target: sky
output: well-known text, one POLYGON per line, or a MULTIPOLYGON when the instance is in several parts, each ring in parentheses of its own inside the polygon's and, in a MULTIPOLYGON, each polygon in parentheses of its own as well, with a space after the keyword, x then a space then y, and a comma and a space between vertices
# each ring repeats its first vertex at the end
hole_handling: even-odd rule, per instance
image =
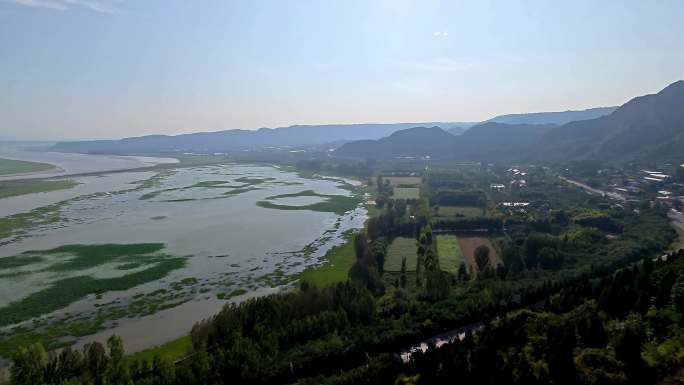
POLYGON ((277 0, 0 0, 0 138, 47 139, 116 138, 149 134, 171 134, 239 128, 246 129, 304 124, 391 122, 480 121, 499 114, 580 109, 621 104, 635 96, 656 92, 684 76, 684 1, 519 1, 339 0, 299 1, 277 0))

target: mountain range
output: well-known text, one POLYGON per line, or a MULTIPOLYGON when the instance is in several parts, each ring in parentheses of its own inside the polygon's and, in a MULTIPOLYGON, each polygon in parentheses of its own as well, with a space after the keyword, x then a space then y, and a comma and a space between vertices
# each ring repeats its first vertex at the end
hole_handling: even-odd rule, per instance
POLYGON ((448 130, 452 129, 461 132, 475 123, 441 122, 422 123, 370 124, 299 125, 276 128, 263 128, 256 130, 248 130, 236 129, 213 132, 194 133, 171 136, 167 135, 153 135, 113 140, 74 141, 57 143, 51 150, 66 152, 97 153, 132 153, 166 151, 213 152, 274 147, 287 147, 320 146, 328 143, 332 144, 363 139, 379 139, 400 130, 423 125, 438 126, 448 130))
MULTIPOLYGON (((561 124, 511 124, 489 121, 472 127, 463 134, 447 139, 439 127, 425 128, 414 128, 393 133, 389 137, 374 141, 360 141, 347 143, 334 151, 337 157, 358 157, 389 158, 407 156, 427 156, 457 160, 560 161, 574 159, 594 159, 606 161, 631 161, 636 160, 679 161, 684 160, 684 81, 677 81, 656 94, 634 98, 618 108, 596 109, 582 111, 588 116, 599 114, 596 118, 568 122, 561 124), (412 151, 405 150, 412 143, 417 143, 412 151)), ((531 117, 508 115, 499 118, 514 122, 548 122, 550 118, 569 119, 568 113, 541 113, 531 117)))
MULTIPOLYGON (((239 129, 178 135, 152 135, 114 140, 74 141, 57 143, 51 150, 66 152, 97 153, 113 153, 117 154, 166 151, 215 152, 273 147, 310 147, 310 146, 335 148, 347 142, 359 140, 376 140, 405 129, 417 127, 438 127, 454 135, 461 135, 478 122, 430 122, 426 123, 303 125, 274 128, 264 128, 256 130, 243 130, 239 129)), ((610 107, 581 111, 551 112, 497 116, 487 122, 509 121, 514 120, 520 123, 539 122, 558 123, 570 119, 578 120, 594 117, 601 113, 611 113, 610 107)))
POLYGON ((684 81, 677 81, 656 94, 637 97, 618 107, 604 107, 578 111, 549 112, 501 115, 481 123, 455 122, 331 125, 302 125, 254 130, 231 130, 170 136, 154 135, 114 140, 62 142, 51 148, 56 151, 92 153, 137 153, 166 151, 213 152, 274 147, 280 148, 309 147, 321 149, 335 149, 334 156, 349 158, 385 158, 430 156, 436 158, 479 161, 558 161, 574 159, 594 159, 607 161, 652 160, 683 160, 684 150, 684 81))

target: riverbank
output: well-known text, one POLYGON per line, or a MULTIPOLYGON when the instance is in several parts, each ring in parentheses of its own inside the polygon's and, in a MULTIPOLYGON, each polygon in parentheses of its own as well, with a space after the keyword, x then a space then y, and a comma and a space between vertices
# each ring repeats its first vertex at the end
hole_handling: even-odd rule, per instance
POLYGON ((138 169, 147 168, 165 164, 173 164, 180 163, 178 159, 172 158, 137 156, 101 155, 29 151, 19 147, 6 147, 0 147, 0 158, 16 162, 29 163, 50 166, 49 168, 43 167, 34 167, 32 171, 24 173, 4 174, 0 173, 0 181, 5 181, 29 179, 40 179, 69 176, 83 175, 97 173, 138 169))
POLYGON ((50 164, 18 160, 12 159, 0 158, 0 176, 7 177, 29 175, 36 173, 50 171, 56 168, 56 167, 50 164))

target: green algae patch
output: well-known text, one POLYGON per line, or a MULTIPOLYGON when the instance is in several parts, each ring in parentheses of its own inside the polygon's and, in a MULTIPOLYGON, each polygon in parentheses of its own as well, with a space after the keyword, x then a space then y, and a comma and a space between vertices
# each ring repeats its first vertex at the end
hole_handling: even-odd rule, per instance
POLYGON ((353 196, 333 195, 319 194, 312 190, 307 190, 296 193, 282 194, 268 197, 264 200, 256 202, 259 207, 272 209, 285 210, 306 210, 322 212, 330 212, 341 215, 356 208, 362 201, 361 197, 358 194, 353 196), (303 205, 290 205, 280 204, 274 201, 278 199, 291 198, 295 197, 317 197, 324 198, 324 201, 303 205))
POLYGON ((185 267, 186 258, 167 258, 144 270, 129 274, 120 277, 99 279, 88 276, 79 276, 62 279, 54 282, 48 287, 10 304, 0 309, 3 316, 0 320, 0 327, 19 323, 44 314, 50 313, 65 307, 92 294, 99 294, 111 291, 118 291, 127 290, 136 286, 163 278, 170 272, 185 267))

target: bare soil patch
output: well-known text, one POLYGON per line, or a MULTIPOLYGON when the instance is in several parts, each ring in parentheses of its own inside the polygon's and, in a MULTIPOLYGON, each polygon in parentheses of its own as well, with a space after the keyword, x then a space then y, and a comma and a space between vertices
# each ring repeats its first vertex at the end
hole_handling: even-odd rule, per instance
POLYGON ((467 267, 469 271, 478 272, 477 264, 475 261, 474 253, 476 248, 481 245, 485 245, 489 247, 490 253, 490 266, 496 266, 500 260, 496 250, 489 239, 480 237, 462 236, 458 236, 458 243, 460 247, 467 267))

